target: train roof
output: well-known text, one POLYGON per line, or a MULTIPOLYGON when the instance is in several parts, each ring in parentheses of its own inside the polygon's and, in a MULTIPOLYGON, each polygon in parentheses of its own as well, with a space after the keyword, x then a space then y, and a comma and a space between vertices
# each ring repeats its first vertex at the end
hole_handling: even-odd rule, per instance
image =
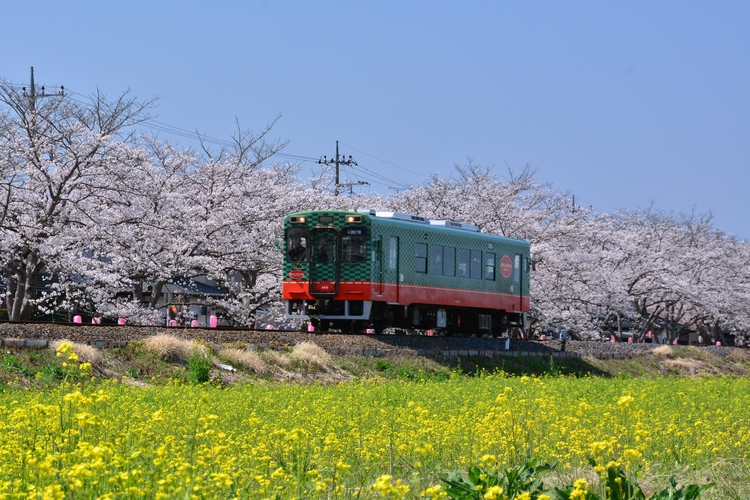
POLYGON ((369 210, 354 210, 350 211, 334 210, 311 210, 313 211, 301 212, 287 215, 287 217, 296 216, 314 213, 329 214, 358 214, 373 221, 393 223, 397 225, 422 225, 438 232, 445 232, 456 235, 461 234, 467 236, 471 235, 493 239, 501 239, 527 243, 526 240, 489 233, 482 233, 477 226, 471 224, 452 221, 450 220, 434 220, 421 216, 396 212, 369 210))

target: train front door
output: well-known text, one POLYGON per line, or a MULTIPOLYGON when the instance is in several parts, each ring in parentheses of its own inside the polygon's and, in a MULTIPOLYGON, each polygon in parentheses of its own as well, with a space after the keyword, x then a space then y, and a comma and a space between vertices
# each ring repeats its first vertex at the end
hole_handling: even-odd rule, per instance
POLYGON ((338 285, 338 263, 339 259, 338 244, 338 238, 335 230, 325 228, 323 229, 313 229, 312 240, 313 245, 311 253, 310 278, 310 291, 312 296, 332 296, 337 293, 338 285))

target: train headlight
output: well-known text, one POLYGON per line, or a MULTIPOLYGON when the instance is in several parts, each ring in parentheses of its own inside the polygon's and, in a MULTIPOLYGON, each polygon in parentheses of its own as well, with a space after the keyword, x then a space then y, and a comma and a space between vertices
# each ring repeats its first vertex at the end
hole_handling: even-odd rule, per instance
POLYGON ((296 217, 291 217, 290 222, 293 223, 300 223, 304 224, 306 221, 306 217, 304 216, 298 216, 296 217))
POLYGON ((347 216, 346 217, 346 223, 361 223, 362 221, 362 217, 358 215, 349 215, 347 216))

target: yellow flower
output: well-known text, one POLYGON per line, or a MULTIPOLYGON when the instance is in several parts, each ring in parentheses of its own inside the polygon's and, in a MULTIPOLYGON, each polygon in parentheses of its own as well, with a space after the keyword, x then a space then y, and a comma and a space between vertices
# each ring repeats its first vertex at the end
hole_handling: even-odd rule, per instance
POLYGON ((634 401, 633 397, 629 395, 621 396, 618 400, 618 405, 622 411, 623 411, 629 407, 634 401))
MULTIPOLYGON (((489 500, 504 500, 507 498, 503 493, 502 487, 496 486, 490 486, 487 490, 483 496, 484 499, 489 500)), ((478 486, 477 489, 478 489, 482 486, 478 486)))
POLYGON ((576 480, 573 484, 574 488, 581 490, 587 490, 590 486, 586 479, 581 478, 576 480))

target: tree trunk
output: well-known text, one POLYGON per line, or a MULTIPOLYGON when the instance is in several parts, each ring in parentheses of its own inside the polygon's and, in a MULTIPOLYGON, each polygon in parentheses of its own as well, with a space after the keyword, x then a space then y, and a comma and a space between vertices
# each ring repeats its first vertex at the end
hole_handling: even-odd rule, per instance
POLYGON ((38 276, 43 266, 40 263, 38 258, 34 252, 27 253, 25 261, 18 266, 13 273, 8 275, 8 310, 9 320, 14 321, 20 321, 29 320, 31 317, 33 302, 36 297, 38 276))
POLYGON ((160 280, 153 285, 152 294, 149 304, 149 307, 156 308, 159 300, 162 296, 163 292, 163 288, 166 281, 160 280))

